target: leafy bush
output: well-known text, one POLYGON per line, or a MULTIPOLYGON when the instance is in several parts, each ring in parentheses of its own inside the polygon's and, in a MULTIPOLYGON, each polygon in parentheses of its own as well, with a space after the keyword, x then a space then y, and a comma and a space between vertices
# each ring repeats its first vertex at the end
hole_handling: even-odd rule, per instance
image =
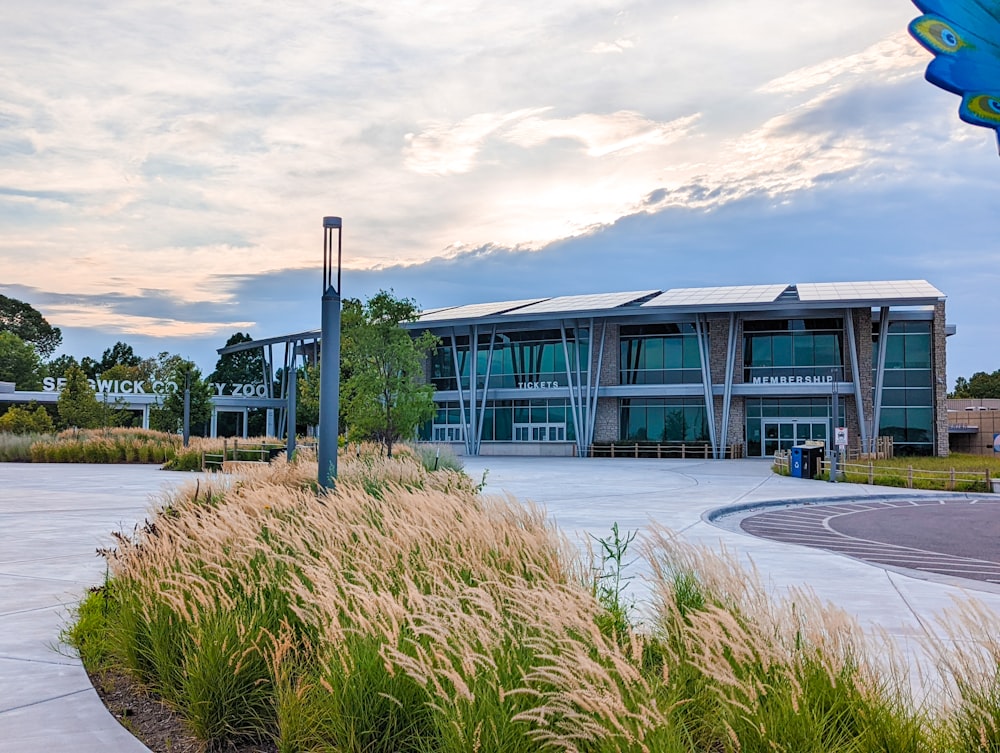
POLYGON ((46 434, 55 432, 55 426, 49 414, 41 405, 32 410, 13 405, 0 418, 0 433, 27 434, 46 434))

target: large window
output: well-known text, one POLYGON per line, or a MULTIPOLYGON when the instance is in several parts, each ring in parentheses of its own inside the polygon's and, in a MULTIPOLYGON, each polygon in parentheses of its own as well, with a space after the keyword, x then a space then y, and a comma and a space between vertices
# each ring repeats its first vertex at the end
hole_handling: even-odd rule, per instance
POLYGON ((709 441, 709 432, 704 401, 696 398, 634 398, 620 400, 620 441, 671 443, 701 443, 709 441))
MULTIPOLYGON (((879 436, 893 436, 895 452, 902 454, 933 455, 934 425, 933 415, 934 397, 931 363, 931 323, 927 321, 890 322, 886 346, 885 367, 879 436)), ((878 323, 873 325, 873 387, 875 387, 880 345, 878 323)))
MULTIPOLYGON (((491 367, 490 365, 490 335, 481 335, 478 342, 477 359, 477 383, 481 389, 486 383, 487 366, 490 368, 489 388, 515 388, 527 386, 568 386, 566 354, 569 354, 569 370, 575 382, 579 363, 579 377, 582 384, 587 384, 586 355, 589 349, 589 334, 587 330, 568 331, 565 348, 559 330, 545 330, 495 335, 491 367)), ((457 390, 455 360, 451 337, 445 337, 431 360, 431 380, 437 390, 457 390)), ((456 339, 458 352, 458 369, 462 376, 462 389, 469 389, 471 360, 469 337, 460 336, 456 339)))
POLYGON ((659 324, 655 325, 622 326, 620 332, 620 384, 693 384, 702 382, 701 363, 697 336, 693 324, 659 324))
POLYGON ((832 375, 843 380, 843 324, 841 319, 754 320, 743 321, 744 380, 752 383, 754 379, 779 377, 826 377, 832 375))
MULTIPOLYGON (((575 441, 576 433, 569 400, 532 399, 528 400, 489 401, 483 414, 482 441, 551 442, 575 441)), ((421 429, 421 439, 436 441, 464 441, 464 429, 461 418, 462 412, 459 402, 442 402, 437 405, 435 417, 421 429)), ((468 404, 464 410, 468 419, 468 404)))

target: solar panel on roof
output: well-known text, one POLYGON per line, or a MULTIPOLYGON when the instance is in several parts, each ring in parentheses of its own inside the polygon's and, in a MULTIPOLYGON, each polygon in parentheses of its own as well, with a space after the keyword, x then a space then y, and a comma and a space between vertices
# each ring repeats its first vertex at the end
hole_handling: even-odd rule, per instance
POLYGON ((507 313, 516 314, 527 314, 606 310, 620 307, 657 293, 656 290, 579 295, 557 297, 539 302, 507 313))
POLYGON ((783 284, 772 284, 770 285, 726 286, 698 288, 678 288, 669 290, 643 304, 643 307, 716 305, 762 303, 774 302, 789 286, 783 284))
POLYGON ((421 315, 419 321, 423 322, 484 317, 503 313, 545 300, 543 297, 523 300, 475 304, 443 309, 427 312, 421 315))
POLYGON ((867 281, 824 283, 806 283, 797 285, 800 299, 804 302, 865 300, 914 299, 924 300, 930 298, 940 298, 945 296, 931 284, 923 280, 899 280, 897 281, 867 281))

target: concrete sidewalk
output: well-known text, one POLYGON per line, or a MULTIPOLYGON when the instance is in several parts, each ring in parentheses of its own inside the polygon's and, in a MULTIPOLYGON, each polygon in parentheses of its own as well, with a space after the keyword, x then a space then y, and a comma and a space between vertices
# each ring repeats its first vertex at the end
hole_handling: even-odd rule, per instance
POLYGON ((153 466, 125 466, 0 463, 0 752, 71 751, 75 753, 131 753, 149 750, 118 724, 104 706, 72 650, 59 644, 59 634, 72 618, 72 609, 89 587, 101 583, 105 574, 104 562, 95 549, 112 545, 111 530, 129 531, 144 520, 153 500, 168 488, 193 480, 193 475, 164 472, 153 466))
MULTIPOLYGON (((168 473, 146 466, 0 464, 0 751, 138 752, 146 750, 105 709, 77 659, 58 640, 85 589, 102 582, 105 566, 94 550, 111 544, 110 530, 130 531, 145 518, 152 501, 169 488, 195 480, 193 475, 168 473)), ((466 470, 477 480, 488 470, 486 494, 507 494, 541 503, 564 531, 578 538, 607 536, 616 521, 622 531, 647 529, 651 520, 668 527, 692 542, 724 547, 752 561, 773 592, 804 585, 853 614, 866 626, 879 626, 895 637, 903 648, 933 627, 932 615, 947 613, 953 598, 967 595, 961 587, 891 571, 824 551, 759 539, 708 523, 702 516, 716 508, 750 502, 839 496, 857 499, 893 492, 887 488, 828 483, 774 476, 765 460, 730 461, 492 457, 465 459, 466 470)), ((1000 614, 1000 594, 970 589, 969 593, 1000 614)), ((641 580, 635 580, 633 595, 644 598, 641 580)))

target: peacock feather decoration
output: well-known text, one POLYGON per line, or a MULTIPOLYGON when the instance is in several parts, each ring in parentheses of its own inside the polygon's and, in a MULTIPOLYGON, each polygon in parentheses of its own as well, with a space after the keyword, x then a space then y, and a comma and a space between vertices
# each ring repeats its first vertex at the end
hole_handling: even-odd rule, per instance
POLYGON ((925 75, 927 80, 937 86, 963 97, 958 111, 961 119, 971 124, 993 129, 997 134, 1000 149, 1000 0, 912 0, 924 14, 910 22, 909 31, 917 41, 935 56, 928 66, 925 75))

